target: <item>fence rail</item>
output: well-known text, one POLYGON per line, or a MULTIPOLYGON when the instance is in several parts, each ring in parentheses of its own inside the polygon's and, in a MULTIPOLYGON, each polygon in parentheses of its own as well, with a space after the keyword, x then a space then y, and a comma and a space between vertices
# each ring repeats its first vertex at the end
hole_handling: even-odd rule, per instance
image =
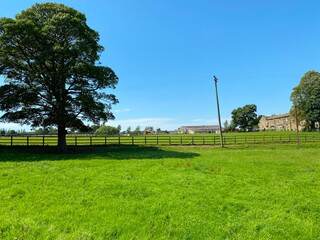
MULTIPOLYGON (((206 136, 199 136, 185 135, 181 136, 177 135, 167 135, 165 136, 149 135, 147 136, 107 136, 103 137, 99 136, 67 136, 67 145, 72 146, 81 146, 104 145, 220 145, 220 138, 218 135, 206 136)), ((297 142, 298 138, 296 134, 291 134, 287 135, 245 135, 233 136, 229 135, 222 138, 225 145, 247 144, 270 143, 293 143, 297 142)), ((5 146, 53 146, 57 145, 57 136, 5 136, 0 138, 0 145, 5 146)), ((300 134, 300 142, 320 142, 320 134, 305 134, 307 135, 300 134)))

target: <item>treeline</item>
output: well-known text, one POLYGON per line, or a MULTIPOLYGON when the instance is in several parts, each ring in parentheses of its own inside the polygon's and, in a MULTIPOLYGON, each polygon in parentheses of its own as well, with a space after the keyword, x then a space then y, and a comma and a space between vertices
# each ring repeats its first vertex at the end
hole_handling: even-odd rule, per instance
MULTIPOLYGON (((98 136, 113 136, 118 135, 135 136, 147 134, 166 134, 170 132, 164 131, 158 128, 154 131, 154 127, 149 126, 144 128, 143 131, 139 125, 133 131, 131 127, 128 127, 125 131, 121 131, 121 124, 116 127, 104 125, 102 126, 91 125, 93 126, 88 126, 81 131, 70 129, 66 132, 69 134, 84 134, 98 136)), ((41 128, 35 129, 30 131, 22 130, 0 129, 0 136, 4 136, 25 135, 58 135, 58 129, 53 127, 49 127, 47 128, 41 128)))
POLYGON ((18 135, 16 134, 23 135, 28 133, 24 130, 18 130, 4 129, 0 129, 0 136, 5 136, 18 135))
POLYGON ((147 134, 168 134, 169 132, 165 130, 166 131, 164 131, 159 128, 158 127, 155 131, 154 127, 150 126, 145 127, 143 131, 140 126, 137 126, 133 131, 131 127, 128 127, 125 131, 121 131, 121 127, 119 124, 118 127, 106 126, 102 126, 97 129, 94 131, 94 135, 98 136, 113 135, 118 135, 135 136, 147 134))
POLYGON ((55 128, 49 127, 51 128, 41 128, 30 131, 22 130, 4 129, 5 128, 0 129, 0 136, 4 136, 21 135, 56 135, 57 133, 57 129, 55 128))

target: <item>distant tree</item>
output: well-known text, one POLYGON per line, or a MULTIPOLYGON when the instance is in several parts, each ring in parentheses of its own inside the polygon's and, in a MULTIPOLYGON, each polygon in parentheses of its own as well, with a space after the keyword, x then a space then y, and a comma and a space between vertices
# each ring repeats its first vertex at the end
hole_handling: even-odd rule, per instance
POLYGON ((228 132, 229 126, 230 126, 228 120, 225 120, 223 124, 224 126, 224 131, 227 132, 228 132))
POLYGON ((14 130, 9 130, 6 132, 6 136, 15 135, 16 133, 16 131, 14 130))
POLYGON ((315 123, 320 121, 320 100, 319 102, 320 96, 320 73, 315 71, 308 71, 301 79, 299 85, 294 88, 290 98, 293 104, 291 112, 293 115, 297 110, 299 121, 305 120, 307 126, 305 127, 315 128, 315 123), (296 108, 296 111, 293 109, 296 108))
POLYGON ((36 135, 45 135, 49 134, 49 130, 46 128, 39 128, 35 130, 32 132, 36 135))
POLYGON ((0 136, 5 136, 6 134, 6 130, 4 129, 0 129, 0 136))
POLYGON ((134 131, 139 132, 141 131, 141 127, 138 125, 134 131))
POLYGON ((117 135, 119 134, 119 130, 117 128, 110 126, 101 126, 100 128, 95 131, 94 135, 99 136, 106 136, 117 135))
POLYGON ((126 130, 126 134, 131 134, 131 127, 129 126, 126 130))
POLYGON ((98 124, 114 118, 111 112, 111 105, 118 102, 115 96, 101 91, 107 88, 114 88, 118 81, 116 74, 110 68, 99 65, 100 54, 103 50, 102 46, 98 44, 99 34, 87 25, 85 15, 65 5, 54 3, 41 3, 33 6, 17 15, 15 19, 7 18, 0 18, 0 74, 6 78, 7 84, 0 87, 0 110, 6 113, 0 117, 2 121, 31 125, 33 127, 46 126, 56 126, 58 130, 58 149, 62 152, 66 150, 66 128, 73 128, 81 129, 85 128, 84 121, 88 121, 98 124))
MULTIPOLYGON (((236 126, 234 122, 232 121, 234 120, 231 120, 228 128, 228 132, 234 132, 236 130, 236 126)), ((260 116, 259 119, 260 121, 260 116)))
POLYGON ((49 130, 49 134, 52 135, 56 135, 58 133, 58 129, 54 127, 48 127, 47 129, 49 130))
POLYGON ((25 129, 20 129, 16 131, 16 134, 20 135, 24 135, 28 133, 27 132, 25 129))
POLYGON ((33 134, 38 135, 53 135, 57 134, 57 129, 52 127, 48 127, 46 128, 39 128, 33 131, 33 134))
POLYGON ((146 127, 145 127, 144 131, 153 132, 154 132, 154 128, 152 126, 148 126, 146 127))
POLYGON ((137 128, 130 134, 137 135, 141 135, 141 127, 139 126, 135 127, 137 128))
POLYGON ((87 129, 90 131, 83 131, 85 132, 89 132, 94 133, 96 130, 100 128, 100 126, 98 125, 94 125, 96 124, 92 125, 87 129))
POLYGON ((258 124, 261 117, 262 116, 257 116, 256 112, 257 110, 257 106, 253 104, 249 104, 251 105, 245 105, 244 107, 240 107, 236 109, 233 110, 231 114, 232 114, 232 120, 234 124, 235 127, 239 127, 241 131, 248 131, 256 127, 257 127, 258 124))
POLYGON ((236 127, 233 121, 231 120, 229 123, 227 119, 224 123, 224 131, 227 132, 233 132, 235 131, 235 127, 236 127))
MULTIPOLYGON (((294 123, 297 119, 298 124, 299 126, 301 122, 305 120, 304 112, 297 107, 293 106, 292 106, 289 112, 291 118, 294 119, 294 123)), ((305 124, 304 127, 308 128, 308 124, 305 124)))
POLYGON ((120 134, 121 130, 121 125, 118 125, 117 128, 120 134))

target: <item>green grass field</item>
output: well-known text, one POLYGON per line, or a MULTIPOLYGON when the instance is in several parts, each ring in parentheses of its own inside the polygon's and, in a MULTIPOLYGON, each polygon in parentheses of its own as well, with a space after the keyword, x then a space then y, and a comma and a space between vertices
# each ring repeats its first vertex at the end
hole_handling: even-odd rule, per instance
POLYGON ((77 152, 61 155, 50 153, 50 149, 1 147, 0 154, 0 239, 320 239, 320 144, 304 144, 298 149, 295 145, 287 144, 278 145, 241 145, 222 148, 210 146, 164 146, 160 147, 116 146, 89 148, 78 148, 77 152))

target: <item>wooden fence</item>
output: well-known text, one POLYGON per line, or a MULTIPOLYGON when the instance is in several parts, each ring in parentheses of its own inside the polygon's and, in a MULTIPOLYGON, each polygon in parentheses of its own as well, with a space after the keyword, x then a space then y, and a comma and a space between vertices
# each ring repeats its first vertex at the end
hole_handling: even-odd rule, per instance
MULTIPOLYGON (((67 136, 67 145, 72 146, 82 146, 105 145, 221 145, 219 135, 194 136, 190 135, 149 135, 147 136, 107 136, 103 137, 97 136, 67 136)), ((224 136, 223 139, 225 145, 247 144, 272 143, 296 143, 298 138, 296 134, 291 134, 287 135, 244 135, 224 136)), ((57 145, 57 136, 6 136, 4 137, 0 137, 0 145, 5 146, 53 146, 57 145)), ((300 134, 300 142, 320 142, 320 134, 300 134)))

